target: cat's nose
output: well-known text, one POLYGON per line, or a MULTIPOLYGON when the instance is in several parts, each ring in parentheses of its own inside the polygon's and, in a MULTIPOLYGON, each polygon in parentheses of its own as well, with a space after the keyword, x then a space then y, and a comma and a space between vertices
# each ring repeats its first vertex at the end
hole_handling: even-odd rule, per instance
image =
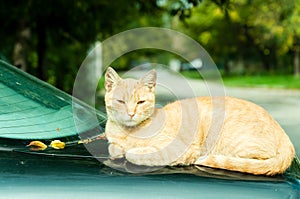
POLYGON ((129 112, 128 115, 131 119, 134 117, 135 113, 133 112, 129 112))

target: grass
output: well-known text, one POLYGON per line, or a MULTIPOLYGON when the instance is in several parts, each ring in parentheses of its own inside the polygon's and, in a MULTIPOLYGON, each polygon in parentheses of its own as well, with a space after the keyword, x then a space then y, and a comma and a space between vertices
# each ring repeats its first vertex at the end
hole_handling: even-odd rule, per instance
MULTIPOLYGON (((256 75, 258 76, 236 76, 224 77, 222 78, 224 82, 225 86, 236 87, 260 87, 271 88, 292 89, 300 89, 300 77, 295 77, 292 75, 260 75, 262 76, 256 75)), ((184 71, 180 74, 188 78, 199 79, 201 78, 198 72, 196 71, 184 71)))
POLYGON ((223 77, 224 84, 227 86, 238 87, 261 87, 272 88, 291 89, 300 89, 300 79, 299 77, 297 78, 291 75, 276 76, 272 75, 270 76, 239 76, 227 77, 223 77))
POLYGON ((197 71, 182 71, 179 73, 185 77, 195 79, 202 79, 201 74, 197 71))

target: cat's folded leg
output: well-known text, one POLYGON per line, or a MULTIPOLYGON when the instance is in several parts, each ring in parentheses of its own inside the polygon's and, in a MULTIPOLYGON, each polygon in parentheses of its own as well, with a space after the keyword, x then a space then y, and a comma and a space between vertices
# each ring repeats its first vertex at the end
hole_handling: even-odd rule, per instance
POLYGON ((145 147, 133 148, 127 151, 125 157, 126 155, 126 159, 130 162, 137 165, 152 166, 164 166, 168 164, 168 160, 165 158, 167 158, 161 151, 154 147, 148 146, 149 147, 145 147))
POLYGON ((120 146, 116 144, 111 143, 108 148, 108 149, 110 156, 111 159, 122 158, 123 158, 125 153, 124 149, 120 146))

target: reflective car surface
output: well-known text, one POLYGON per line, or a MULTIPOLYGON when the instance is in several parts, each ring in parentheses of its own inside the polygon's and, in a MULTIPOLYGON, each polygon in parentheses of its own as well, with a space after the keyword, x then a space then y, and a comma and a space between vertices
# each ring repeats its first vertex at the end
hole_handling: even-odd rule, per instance
MULTIPOLYGON (((195 166, 185 167, 166 167, 143 173, 136 172, 138 167, 129 163, 125 160, 111 161, 108 157, 106 140, 100 139, 84 144, 79 144, 78 141, 84 137, 94 137, 104 132, 105 114, 97 111, 98 123, 90 122, 87 116, 80 118, 80 133, 74 123, 72 105, 72 97, 1 61, 0 66, 0 166, 0 198, 81 198, 85 197, 94 198, 203 198, 299 198, 300 183, 300 166, 297 157, 287 172, 283 175, 271 177, 249 175, 240 173, 195 166), (58 139, 68 144, 63 150, 57 150, 49 147, 44 150, 34 150, 27 146, 32 140, 40 140, 48 145, 53 139, 58 139)), ((75 105, 89 111, 89 107, 76 100, 75 105)))

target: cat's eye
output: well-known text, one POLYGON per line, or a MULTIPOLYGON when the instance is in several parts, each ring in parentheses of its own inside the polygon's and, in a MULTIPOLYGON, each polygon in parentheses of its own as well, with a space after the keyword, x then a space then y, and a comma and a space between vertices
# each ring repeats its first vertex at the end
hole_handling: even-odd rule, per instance
POLYGON ((117 100, 117 102, 121 104, 125 104, 125 101, 121 100, 117 100))
POLYGON ((145 103, 145 100, 140 100, 142 101, 138 101, 137 104, 141 104, 145 103))

